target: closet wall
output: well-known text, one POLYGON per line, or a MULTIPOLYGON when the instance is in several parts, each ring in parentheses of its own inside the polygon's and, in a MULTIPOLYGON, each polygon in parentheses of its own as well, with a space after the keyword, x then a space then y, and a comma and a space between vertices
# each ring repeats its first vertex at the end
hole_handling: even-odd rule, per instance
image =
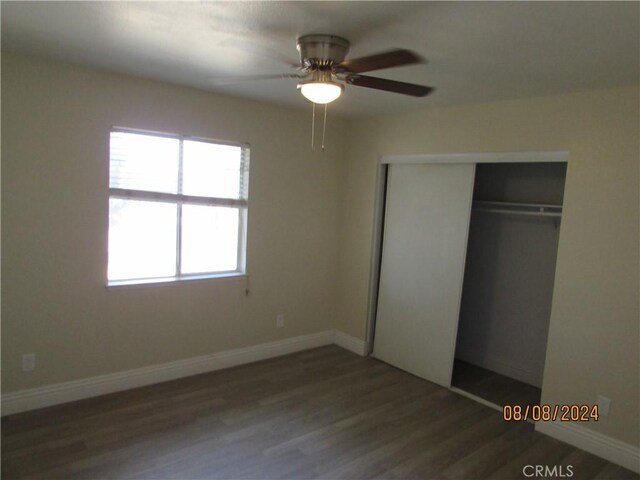
MULTIPOLYGON (((474 209, 471 216, 456 353, 457 358, 541 388, 549 324, 559 232, 559 221, 555 218, 485 212, 474 209)), ((537 164, 481 164, 477 166, 474 191, 474 201, 494 201, 562 205, 566 163, 541 163, 537 164)))

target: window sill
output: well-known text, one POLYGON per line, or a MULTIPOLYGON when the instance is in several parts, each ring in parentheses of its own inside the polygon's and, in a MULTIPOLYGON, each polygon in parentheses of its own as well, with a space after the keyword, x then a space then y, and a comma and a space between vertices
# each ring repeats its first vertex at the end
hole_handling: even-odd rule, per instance
POLYGON ((178 277, 169 277, 145 279, 123 280, 110 281, 106 284, 107 289, 117 289, 131 287, 139 287, 172 284, 178 284, 187 282, 191 282, 239 278, 243 278, 247 276, 247 274, 243 272, 231 272, 229 273, 194 275, 178 277))

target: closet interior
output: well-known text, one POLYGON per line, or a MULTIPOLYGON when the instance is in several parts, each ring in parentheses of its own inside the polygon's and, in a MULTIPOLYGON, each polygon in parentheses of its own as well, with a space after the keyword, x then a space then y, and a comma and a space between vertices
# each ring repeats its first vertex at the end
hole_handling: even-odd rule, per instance
POLYGON ((567 163, 485 163, 476 165, 472 206, 451 386, 500 406, 507 404, 539 404, 549 325, 567 163))

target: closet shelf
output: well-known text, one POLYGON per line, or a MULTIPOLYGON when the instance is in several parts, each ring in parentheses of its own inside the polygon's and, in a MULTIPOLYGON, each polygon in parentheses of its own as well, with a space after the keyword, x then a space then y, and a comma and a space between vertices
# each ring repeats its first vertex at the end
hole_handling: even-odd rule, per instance
POLYGON ((560 205, 521 203, 490 201, 473 201, 473 208, 475 211, 506 214, 526 215, 546 217, 554 217, 559 218, 562 214, 562 206, 560 205))

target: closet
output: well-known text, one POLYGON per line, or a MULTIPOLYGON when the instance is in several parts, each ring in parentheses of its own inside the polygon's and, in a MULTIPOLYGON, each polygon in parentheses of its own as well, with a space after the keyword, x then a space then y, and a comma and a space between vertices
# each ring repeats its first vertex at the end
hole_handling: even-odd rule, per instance
POLYGON ((490 154, 396 157, 383 159, 380 165, 374 245, 369 339, 374 357, 433 382, 462 391, 495 404, 538 402, 543 372, 561 218, 567 155, 563 152, 490 154))
POLYGON ((477 164, 471 214, 453 374, 452 386, 501 406, 505 404, 539 404, 551 308, 566 170, 566 163, 492 164, 477 164))

